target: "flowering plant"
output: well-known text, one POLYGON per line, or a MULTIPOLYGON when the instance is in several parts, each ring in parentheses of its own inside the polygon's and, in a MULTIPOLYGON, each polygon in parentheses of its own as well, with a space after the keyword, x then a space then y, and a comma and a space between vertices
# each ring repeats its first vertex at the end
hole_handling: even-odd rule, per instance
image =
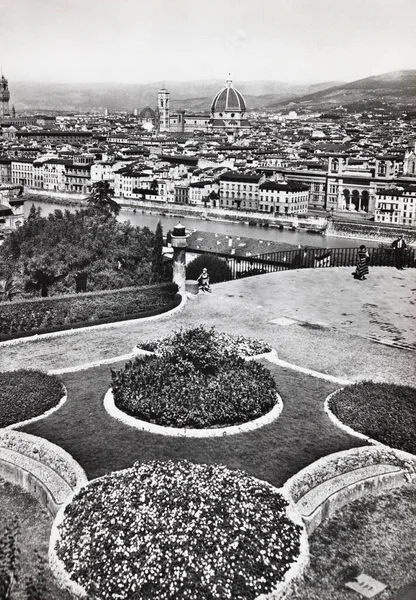
POLYGON ((246 338, 236 338, 200 328, 180 332, 156 342, 152 347, 155 351, 155 356, 140 357, 129 363, 122 370, 112 372, 112 388, 116 407, 132 416, 154 424, 182 428, 200 428, 233 426, 261 417, 272 409, 277 401, 275 381, 269 371, 262 365, 253 361, 245 361, 242 357, 256 354, 268 348, 264 343, 246 338))
POLYGON ((201 348, 205 351, 212 349, 218 356, 225 357, 236 354, 242 357, 247 357, 265 353, 272 350, 271 346, 264 341, 244 336, 238 336, 216 331, 214 327, 207 330, 201 325, 195 328, 187 330, 182 329, 165 337, 141 342, 138 346, 141 349, 155 352, 157 354, 162 354, 171 352, 179 348, 184 349, 190 353, 201 348))
POLYGON ((198 465, 187 462, 154 462, 135 464, 132 468, 105 476, 93 481, 79 492, 65 510, 56 550, 72 579, 82 586, 89 596, 103 600, 144 599, 172 600, 180 598, 184 600, 250 600, 272 591, 300 554, 300 527, 292 522, 286 514, 287 502, 278 490, 266 483, 249 477, 241 471, 232 471, 221 465, 198 465))

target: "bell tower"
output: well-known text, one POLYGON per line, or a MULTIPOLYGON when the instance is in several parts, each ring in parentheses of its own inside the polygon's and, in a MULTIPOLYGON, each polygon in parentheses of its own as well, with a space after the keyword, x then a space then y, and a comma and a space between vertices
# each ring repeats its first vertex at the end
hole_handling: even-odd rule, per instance
POLYGON ((158 91, 158 103, 159 125, 159 132, 168 132, 170 129, 170 109, 169 105, 170 99, 170 95, 169 91, 164 88, 158 91))
POLYGON ((10 93, 8 87, 8 82, 3 74, 0 79, 0 118, 10 117, 9 103, 10 97, 10 93))

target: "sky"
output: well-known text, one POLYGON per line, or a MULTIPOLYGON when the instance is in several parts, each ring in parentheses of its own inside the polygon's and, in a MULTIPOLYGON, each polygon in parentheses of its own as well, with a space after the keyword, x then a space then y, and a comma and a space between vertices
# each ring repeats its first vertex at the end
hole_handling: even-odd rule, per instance
POLYGON ((233 81, 270 80, 292 83, 314 83, 330 81, 350 81, 391 71, 416 68, 416 0, 99 0, 0 0, 0 68, 10 81, 63 82, 109 82, 138 83, 224 79, 231 73, 233 81))

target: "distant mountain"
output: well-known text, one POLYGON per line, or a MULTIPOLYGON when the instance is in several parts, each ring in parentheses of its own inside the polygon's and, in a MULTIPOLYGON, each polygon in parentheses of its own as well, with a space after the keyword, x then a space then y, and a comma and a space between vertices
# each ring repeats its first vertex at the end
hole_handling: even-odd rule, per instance
POLYGON ((396 71, 366 78, 349 83, 335 86, 315 93, 294 97, 290 101, 282 100, 271 104, 267 107, 273 110, 309 108, 315 111, 327 111, 342 106, 351 111, 363 111, 383 107, 392 110, 403 110, 416 107, 416 69, 396 71))
MULTIPOLYGON (((221 80, 182 82, 175 81, 144 84, 94 83, 89 84, 20 82, 14 82, 9 79, 11 102, 15 107, 17 112, 50 110, 61 111, 85 111, 97 109, 114 111, 121 110, 131 111, 135 108, 140 109, 148 106, 155 107, 157 102, 157 91, 164 86, 170 91, 172 109, 183 109, 189 111, 209 111, 212 100, 216 94, 226 83, 221 80)), ((284 101, 316 91, 334 86, 334 82, 322 83, 310 85, 294 85, 282 82, 265 81, 256 81, 236 82, 237 89, 244 95, 249 110, 266 106, 271 103, 284 101)))

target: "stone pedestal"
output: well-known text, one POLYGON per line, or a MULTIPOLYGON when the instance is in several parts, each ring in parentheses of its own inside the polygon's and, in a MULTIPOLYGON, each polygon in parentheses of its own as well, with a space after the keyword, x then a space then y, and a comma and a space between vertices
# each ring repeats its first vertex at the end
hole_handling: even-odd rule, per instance
POLYGON ((187 242, 186 238, 185 227, 179 223, 174 228, 171 238, 171 245, 173 249, 173 282, 177 284, 180 292, 185 292, 186 270, 186 252, 187 242))
POLYGON ((199 286, 198 281, 194 280, 186 280, 185 285, 186 292, 190 294, 197 295, 199 292, 199 286))

